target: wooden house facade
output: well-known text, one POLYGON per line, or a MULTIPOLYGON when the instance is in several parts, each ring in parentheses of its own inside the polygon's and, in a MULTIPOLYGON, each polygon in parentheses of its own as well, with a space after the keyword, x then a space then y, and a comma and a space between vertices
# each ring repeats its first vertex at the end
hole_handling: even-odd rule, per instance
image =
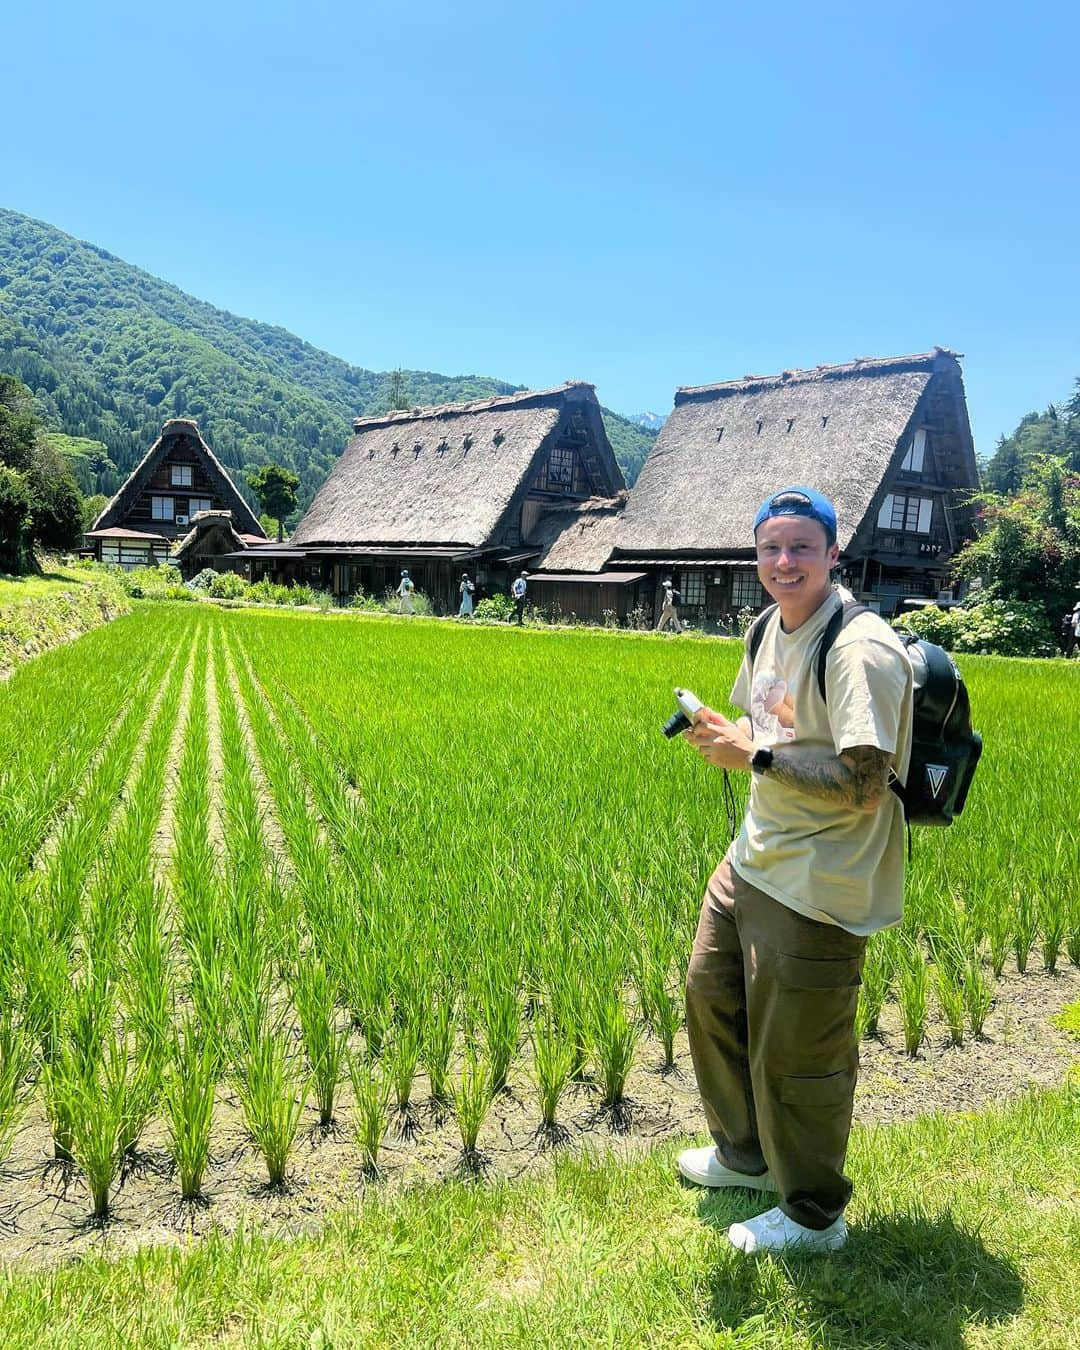
MULTIPOLYGON (((478 595, 506 590, 513 575, 538 563, 552 548, 551 512, 558 510, 565 530, 581 524, 574 512, 591 502, 615 506, 626 486, 608 440, 593 385, 571 382, 551 390, 522 392, 470 403, 391 412, 354 420, 354 435, 287 544, 234 553, 231 563, 253 580, 303 581, 330 591, 344 602, 359 589, 377 596, 397 586, 403 567, 439 613, 456 612, 460 577, 465 570, 479 583, 478 595)), ((599 574, 610 548, 588 552, 586 571, 599 574)))
POLYGON ((193 518, 205 512, 227 512, 242 543, 264 543, 266 538, 259 521, 198 430, 196 422, 186 419, 171 419, 164 424, 162 432, 86 534, 87 543, 95 559, 129 568, 167 561, 171 547, 190 533, 193 518))
POLYGON ((720 624, 746 606, 757 611, 768 601, 757 580, 751 523, 761 501, 787 484, 806 484, 826 494, 837 506, 840 579, 861 600, 890 617, 908 597, 951 598, 947 564, 975 529, 970 495, 979 485, 960 367, 956 354, 937 347, 929 353, 784 372, 676 391, 674 410, 661 431, 621 515, 607 567, 613 570, 645 570, 654 586, 671 574, 683 596, 682 615, 704 626, 720 624))

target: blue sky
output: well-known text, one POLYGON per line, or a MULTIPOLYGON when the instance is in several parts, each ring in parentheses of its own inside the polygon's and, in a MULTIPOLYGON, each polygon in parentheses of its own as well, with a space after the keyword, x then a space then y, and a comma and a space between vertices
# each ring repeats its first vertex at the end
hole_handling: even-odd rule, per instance
POLYGON ((693 2, 516 4, 466 0, 461 5, 191 2, 162 9, 107 0, 95 6, 43 2, 6 13, 0 47, 0 204, 46 220, 227 309, 287 328, 358 365, 486 374, 537 387, 585 377, 617 411, 668 410, 675 386, 946 344, 962 352, 972 420, 982 454, 1027 411, 1068 395, 1080 370, 1080 282, 1077 264, 1080 17, 1075 6, 773 4, 768 7, 693 2))

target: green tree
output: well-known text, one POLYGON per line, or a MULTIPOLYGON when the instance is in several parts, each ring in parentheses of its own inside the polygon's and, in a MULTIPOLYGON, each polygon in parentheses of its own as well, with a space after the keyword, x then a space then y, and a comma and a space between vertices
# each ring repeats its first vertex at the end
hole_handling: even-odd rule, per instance
POLYGON ((102 493, 83 498, 82 509, 83 532, 90 530, 94 522, 111 499, 102 493))
POLYGON ((17 477, 5 476, 3 522, 4 537, 0 547, 10 571, 32 566, 32 548, 35 543, 49 549, 68 549, 78 545, 83 532, 82 497, 65 460, 47 441, 37 421, 31 391, 16 378, 0 374, 0 464, 17 477), (27 503, 30 511, 29 521, 23 519, 27 503))
POLYGON ((32 504, 25 473, 0 463, 0 572, 21 573, 30 566, 32 559, 31 544, 32 504))
POLYGON ((981 578, 983 588, 979 598, 1036 604, 1044 613, 1053 633, 1058 631, 1062 614, 1074 605, 1080 580, 1080 476, 1071 470, 1065 457, 1043 456, 1030 463, 1018 494, 985 492, 975 499, 983 526, 979 537, 965 546, 954 562, 954 575, 966 579, 981 578))
POLYGON ((406 409, 410 407, 408 384, 404 372, 401 368, 395 368, 389 375, 387 398, 389 410, 396 410, 406 409))
POLYGON ((261 510, 277 521, 278 541, 283 539, 285 519, 296 510, 298 500, 297 491, 300 485, 300 477, 288 469, 276 464, 267 464, 247 474, 247 482, 257 496, 261 510))

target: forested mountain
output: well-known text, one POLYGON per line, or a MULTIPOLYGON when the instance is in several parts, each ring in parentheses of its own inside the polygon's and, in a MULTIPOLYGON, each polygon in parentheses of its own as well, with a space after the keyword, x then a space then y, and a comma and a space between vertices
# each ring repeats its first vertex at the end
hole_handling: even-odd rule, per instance
MULTIPOLYGON (((71 455, 82 490, 113 493, 158 434, 163 421, 172 416, 194 417, 216 454, 234 474, 239 488, 249 496, 241 470, 271 461, 292 468, 301 476, 301 509, 322 483, 351 433, 351 418, 389 408, 402 389, 392 385, 393 374, 357 368, 308 344, 286 330, 238 317, 199 300, 100 249, 23 215, 0 208, 0 371, 15 375, 32 389, 42 418, 58 447, 71 455)), ((438 404, 512 392, 522 387, 484 376, 449 377, 430 372, 404 371, 401 380, 408 405, 438 404)), ((609 435, 627 480, 632 483, 652 444, 653 434, 605 411, 609 435)))
POLYGON ((1028 413, 1011 435, 1000 439, 992 456, 983 471, 984 486, 990 491, 1012 495, 1018 492, 1039 456, 1048 455, 1064 458, 1067 469, 1080 474, 1080 378, 1072 396, 1061 408, 1052 404, 1042 413, 1028 413))

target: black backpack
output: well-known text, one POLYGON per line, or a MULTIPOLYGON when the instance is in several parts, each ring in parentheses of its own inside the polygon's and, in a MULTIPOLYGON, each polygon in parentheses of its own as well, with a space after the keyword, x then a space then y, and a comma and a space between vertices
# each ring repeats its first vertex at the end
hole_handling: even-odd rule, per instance
MULTIPOLYGON (((897 634, 906 648, 915 673, 911 752, 906 787, 894 778, 890 786, 902 802, 907 824, 946 826, 962 812, 982 749, 982 737, 972 729, 968 692, 957 666, 942 648, 907 632, 897 634)), ((861 603, 847 602, 830 617, 818 645, 816 668, 818 690, 826 703, 826 664, 829 651, 843 628, 862 613, 874 612, 861 603)), ((746 647, 752 665, 763 638, 765 625, 778 606, 772 605, 760 614, 746 634, 746 647)))

